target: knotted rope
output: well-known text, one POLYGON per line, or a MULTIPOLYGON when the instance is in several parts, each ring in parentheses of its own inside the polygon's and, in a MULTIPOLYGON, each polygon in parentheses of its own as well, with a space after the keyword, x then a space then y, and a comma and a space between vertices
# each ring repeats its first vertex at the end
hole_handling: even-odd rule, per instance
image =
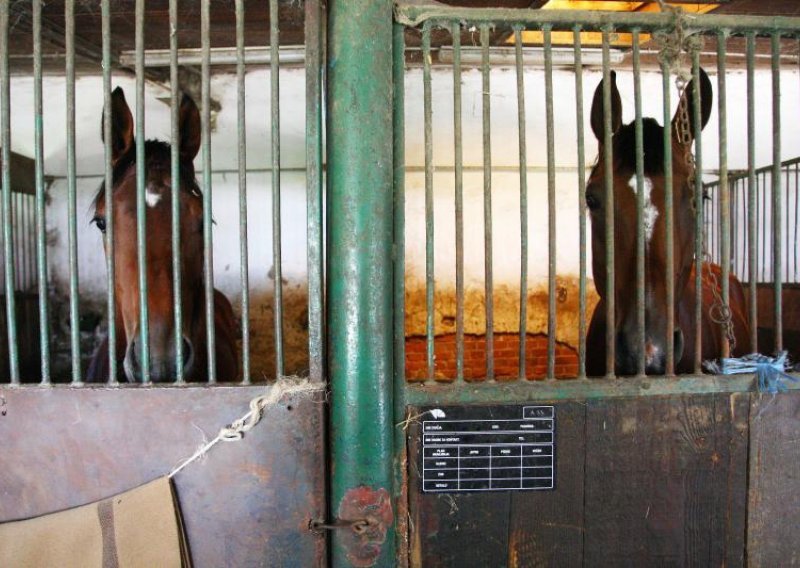
POLYGON ((169 473, 169 478, 173 477, 187 466, 205 456, 207 452, 219 442, 233 442, 241 440, 245 434, 258 424, 262 417, 264 408, 270 405, 278 403, 286 394, 312 393, 322 389, 323 385, 319 383, 312 383, 308 379, 282 378, 277 381, 270 389, 268 393, 253 398, 249 403, 249 412, 221 429, 215 438, 199 447, 195 453, 180 464, 169 473))
POLYGON ((774 394, 787 391, 786 381, 798 382, 798 378, 791 376, 786 372, 792 368, 787 359, 787 352, 783 351, 776 357, 771 357, 757 353, 750 354, 740 358, 723 358, 720 365, 713 361, 704 362, 705 369, 715 374, 729 375, 733 374, 756 373, 758 378, 758 388, 760 392, 767 392, 774 394))

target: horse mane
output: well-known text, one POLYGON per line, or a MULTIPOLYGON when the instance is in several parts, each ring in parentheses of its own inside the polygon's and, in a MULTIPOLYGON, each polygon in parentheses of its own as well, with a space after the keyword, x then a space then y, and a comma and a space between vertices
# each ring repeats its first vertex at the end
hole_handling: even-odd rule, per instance
MULTIPOLYGON (((642 122, 644 157, 644 176, 654 176, 664 173, 664 155, 663 128, 654 118, 643 118, 642 122)), ((613 137, 613 156, 617 167, 636 172, 636 144, 635 121, 625 125, 620 127, 613 137)))
MULTIPOLYGON (((169 171, 171 167, 171 147, 169 143, 159 140, 145 140, 145 157, 146 163, 145 170, 154 170, 169 171)), ((195 176, 194 166, 191 161, 181 160, 180 165, 181 188, 198 197, 202 195, 201 191, 195 176)), ((114 187, 127 171, 136 161, 136 148, 134 144, 114 165, 112 175, 112 182, 114 187)), ((98 200, 105 195, 105 179, 100 185, 95 196, 92 201, 92 207, 96 207, 98 200)))

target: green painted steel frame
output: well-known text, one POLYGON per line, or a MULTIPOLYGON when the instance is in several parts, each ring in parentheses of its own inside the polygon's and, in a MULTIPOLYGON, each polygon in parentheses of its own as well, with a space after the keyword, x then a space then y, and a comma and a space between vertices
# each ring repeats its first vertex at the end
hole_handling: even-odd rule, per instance
MULTIPOLYGON (((394 234, 393 201, 392 24, 392 4, 387 0, 353 0, 346 2, 333 2, 328 5, 327 198, 328 256, 328 369, 331 385, 331 494, 331 516, 341 519, 342 504, 353 489, 364 487, 393 494, 393 395, 393 274, 392 253, 394 234)), ((376 564, 385 567, 395 563, 395 525, 386 527, 386 537, 376 564)), ((350 565, 344 531, 333 531, 332 556, 334 566, 350 565)))

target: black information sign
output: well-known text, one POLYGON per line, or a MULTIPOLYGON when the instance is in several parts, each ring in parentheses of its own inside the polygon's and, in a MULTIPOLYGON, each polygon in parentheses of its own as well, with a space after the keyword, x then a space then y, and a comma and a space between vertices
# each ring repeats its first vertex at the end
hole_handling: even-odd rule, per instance
POLYGON ((423 492, 497 491, 502 490, 546 490, 554 488, 555 472, 555 408, 551 406, 503 406, 485 407, 423 407, 421 467, 423 492))

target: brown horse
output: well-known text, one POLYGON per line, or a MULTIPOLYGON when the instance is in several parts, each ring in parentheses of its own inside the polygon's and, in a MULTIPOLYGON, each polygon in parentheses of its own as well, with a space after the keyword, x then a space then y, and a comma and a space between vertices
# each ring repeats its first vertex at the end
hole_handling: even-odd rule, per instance
MULTIPOLYGON (((631 375, 637 372, 638 362, 644 357, 646 374, 662 375, 666 371, 667 313, 673 309, 675 320, 675 371, 680 374, 693 372, 696 329, 694 321, 695 304, 694 269, 695 208, 694 179, 689 161, 692 140, 679 140, 677 121, 688 110, 689 132, 694 135, 693 81, 688 84, 672 123, 674 251, 674 267, 666 265, 666 246, 664 158, 663 128, 652 118, 643 119, 644 172, 645 280, 645 352, 641 353, 638 340, 636 260, 637 242, 637 188, 635 174, 635 124, 622 125, 621 101, 614 72, 611 72, 611 87, 614 212, 615 306, 615 372, 619 375, 631 375), (666 278, 674 279, 675 305, 667 305, 666 278)), ((606 324, 605 169, 604 160, 600 158, 592 170, 586 187, 586 202, 591 216, 592 234, 593 277, 600 300, 594 312, 587 337, 587 373, 592 377, 606 374, 606 324)), ((714 301, 713 281, 721 282, 721 267, 707 263, 703 265, 702 356, 703 360, 719 358, 722 354, 725 337, 718 324, 713 323, 709 314, 714 301)), ((749 328, 744 292, 739 280, 730 276, 730 304, 735 342, 734 357, 750 353, 749 328)), ((603 81, 595 91, 591 113, 591 127, 600 144, 599 156, 603 156, 604 125, 603 116, 603 81)), ((703 128, 710 117, 713 96, 711 82, 701 69, 701 115, 703 128)))
MULTIPOLYGON (((133 117, 120 87, 112 93, 111 126, 112 137, 114 258, 116 314, 116 359, 128 382, 142 382, 142 374, 139 317, 140 300, 137 256, 136 161, 133 117)), ((172 246, 171 235, 171 153, 169 144, 149 139, 145 144, 147 246, 146 257, 149 321, 150 377, 153 382, 172 381, 176 376, 176 361, 172 246)), ((192 99, 184 95, 180 108, 179 120, 180 142, 180 241, 183 361, 183 369, 185 380, 204 381, 208 376, 206 329, 203 277, 203 204, 200 190, 195 179, 193 160, 199 150, 201 133, 199 111, 192 99)), ((235 380, 238 374, 235 340, 235 322, 231 304, 223 294, 214 290, 214 305, 216 372, 219 380, 235 380)), ((108 344, 107 339, 97 351, 90 365, 87 380, 93 382, 107 380, 109 375, 108 344)), ((102 233, 106 233, 106 206, 104 185, 95 198, 94 222, 102 233)))

